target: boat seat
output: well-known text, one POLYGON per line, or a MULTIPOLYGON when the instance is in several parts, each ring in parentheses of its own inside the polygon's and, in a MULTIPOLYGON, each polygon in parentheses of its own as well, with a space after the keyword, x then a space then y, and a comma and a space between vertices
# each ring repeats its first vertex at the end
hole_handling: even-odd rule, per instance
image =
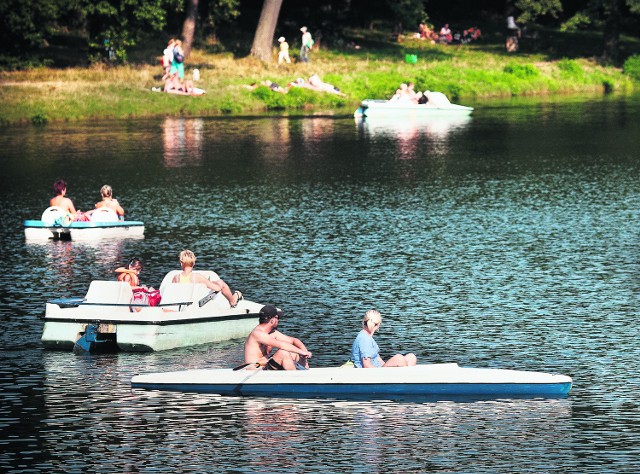
POLYGON ((49 206, 43 213, 41 217, 41 221, 46 225, 52 226, 58 218, 65 216, 66 212, 61 208, 57 206, 49 206))
POLYGON ((131 286, 128 282, 112 281, 92 281, 85 297, 85 302, 90 303, 113 304, 117 304, 128 305, 131 301, 133 294, 131 286))
POLYGON ((114 210, 105 207, 101 207, 94 210, 90 217, 91 222, 118 222, 119 219, 117 214, 114 210))
POLYGON ((161 304, 166 307, 165 305, 177 304, 175 307, 169 305, 167 309, 174 309, 180 311, 185 310, 189 305, 179 303, 188 303, 197 304, 197 301, 208 293, 208 288, 202 283, 195 284, 175 283, 169 283, 165 285, 161 294, 162 296, 161 304))
MULTIPOLYGON (((159 288, 162 295, 163 294, 167 285, 171 284, 174 277, 182 272, 182 270, 172 270, 166 274, 161 283, 159 288)), ((216 272, 210 271, 193 271, 194 275, 196 273, 201 275, 211 281, 216 281, 220 279, 216 272)))

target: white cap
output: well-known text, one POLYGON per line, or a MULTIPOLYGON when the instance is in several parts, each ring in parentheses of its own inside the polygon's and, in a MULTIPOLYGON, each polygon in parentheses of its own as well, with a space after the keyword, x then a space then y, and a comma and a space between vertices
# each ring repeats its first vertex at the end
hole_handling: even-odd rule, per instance
POLYGON ((283 41, 284 43, 285 39, 284 37, 280 37, 278 40, 278 42, 282 43, 283 41))
POLYGON ((307 28, 308 27, 304 26, 300 28, 300 31, 305 32, 307 32, 307 28))

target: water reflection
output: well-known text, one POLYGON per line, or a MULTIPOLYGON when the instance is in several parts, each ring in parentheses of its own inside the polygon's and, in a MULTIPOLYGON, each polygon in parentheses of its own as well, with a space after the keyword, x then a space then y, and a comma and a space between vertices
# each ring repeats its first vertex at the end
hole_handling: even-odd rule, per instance
POLYGON ((449 141, 455 133, 465 130, 471 122, 472 117, 467 115, 441 117, 424 117, 410 116, 405 118, 391 117, 355 118, 357 129, 363 131, 368 138, 389 138, 397 140, 397 146, 400 159, 411 159, 422 154, 422 147, 428 147, 428 151, 434 155, 446 155, 449 151, 449 141))
POLYGON ((162 124, 162 132, 164 152, 164 163, 167 168, 174 168, 197 164, 202 161, 202 147, 204 124, 204 120, 197 118, 181 118, 167 117, 162 124))

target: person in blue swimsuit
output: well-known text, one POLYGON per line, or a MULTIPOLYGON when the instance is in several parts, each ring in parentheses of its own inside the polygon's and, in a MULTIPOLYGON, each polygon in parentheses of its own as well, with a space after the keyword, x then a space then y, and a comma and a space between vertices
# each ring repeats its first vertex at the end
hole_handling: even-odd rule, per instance
POLYGON ((400 354, 396 354, 385 362, 379 355, 379 348, 373 337, 374 333, 379 329, 381 322, 381 315, 379 311, 375 310, 370 310, 366 312, 362 322, 362 329, 356 338, 353 344, 351 358, 356 368, 402 367, 405 366, 415 366, 417 363, 417 357, 412 353, 404 355, 400 354))

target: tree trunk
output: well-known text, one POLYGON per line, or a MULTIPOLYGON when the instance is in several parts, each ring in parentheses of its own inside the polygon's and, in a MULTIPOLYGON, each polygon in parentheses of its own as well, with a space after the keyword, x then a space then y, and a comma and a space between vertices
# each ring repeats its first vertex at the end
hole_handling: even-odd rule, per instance
POLYGON ((195 33, 196 21, 198 10, 198 0, 188 0, 187 3, 186 17, 184 22, 182 31, 183 43, 183 48, 185 57, 188 57, 193 44, 195 33))
POLYGON ((272 54, 274 34, 279 14, 283 0, 264 0, 263 6, 251 50, 251 55, 258 58, 264 62, 269 62, 273 60, 272 54))
POLYGON ((620 25, 621 19, 620 8, 620 4, 619 0, 608 0, 605 5, 605 22, 603 34, 604 43, 603 58, 605 62, 615 62, 618 58, 618 54, 620 34, 620 25))

